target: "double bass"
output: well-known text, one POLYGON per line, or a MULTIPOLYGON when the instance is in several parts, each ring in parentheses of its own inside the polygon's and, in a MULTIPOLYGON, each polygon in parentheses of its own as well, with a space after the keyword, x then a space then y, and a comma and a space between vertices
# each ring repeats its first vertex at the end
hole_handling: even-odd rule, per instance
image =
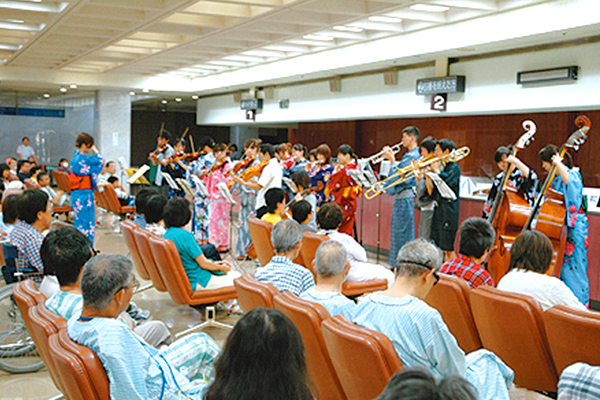
MULTIPOLYGON (((510 258, 509 252, 513 242, 520 233, 525 222, 528 218, 530 213, 530 204, 519 194, 517 189, 507 185, 510 176, 514 170, 515 165, 510 163, 504 172, 488 220, 492 225, 496 233, 496 238, 488 259, 488 268, 493 279, 496 283, 505 275, 508 270, 510 258)), ((511 155, 516 156, 518 151, 522 150, 533 140, 537 129, 535 123, 529 119, 521 123, 525 131, 518 140, 514 146, 511 155)))
MULTIPOLYGON (((542 232, 551 240, 553 247, 553 254, 552 263, 547 274, 559 277, 563 259, 567 232, 565 220, 566 216, 566 208, 563 194, 551 189, 550 187, 557 173, 555 164, 553 165, 543 185, 540 193, 532 209, 529 217, 524 226, 523 230, 534 230, 542 232)), ((563 159, 568 148, 577 151, 587 138, 587 133, 591 126, 591 121, 587 116, 581 115, 576 118, 575 124, 580 128, 572 133, 567 140, 561 147, 558 154, 563 159)))

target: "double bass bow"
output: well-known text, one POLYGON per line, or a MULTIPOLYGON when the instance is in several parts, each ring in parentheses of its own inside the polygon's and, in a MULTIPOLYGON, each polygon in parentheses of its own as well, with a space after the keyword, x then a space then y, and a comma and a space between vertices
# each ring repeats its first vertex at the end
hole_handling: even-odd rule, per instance
MULTIPOLYGON (((563 258, 566 239, 566 208, 563 194, 551 189, 550 187, 557 173, 556 166, 553 165, 542 187, 540 194, 536 200, 527 221, 524 226, 523 230, 530 230, 534 229, 544 233, 551 241, 553 245, 553 259, 552 264, 547 274, 559 276, 563 258)), ((558 154, 563 159, 568 148, 577 151, 587 138, 587 134, 591 126, 591 121, 586 115, 581 115, 576 118, 575 123, 579 128, 569 136, 567 140, 561 147, 558 154)))
MULTIPOLYGON (((488 261, 488 266, 494 282, 498 282, 503 275, 507 272, 509 264, 509 251, 510 247, 520 232, 524 222, 528 217, 530 210, 530 206, 528 202, 519 195, 517 189, 507 185, 509 179, 516 166, 510 162, 502 176, 501 183, 498 189, 488 220, 492 225, 497 234, 488 261)), ((524 120, 522 124, 525 131, 514 145, 511 155, 516 156, 518 151, 522 150, 533 141, 537 128, 534 122, 530 120, 524 120)))

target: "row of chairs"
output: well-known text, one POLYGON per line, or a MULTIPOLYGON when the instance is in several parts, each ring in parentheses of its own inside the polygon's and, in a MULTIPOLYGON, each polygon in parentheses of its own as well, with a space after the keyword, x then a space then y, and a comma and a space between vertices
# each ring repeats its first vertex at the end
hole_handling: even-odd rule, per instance
MULTIPOLYGON (((250 234, 260 263, 263 266, 269 262, 275 253, 271 240, 272 224, 252 217, 248 222, 250 234)), ((312 264, 315 257, 318 246, 324 241, 329 240, 328 236, 315 234, 310 232, 304 232, 300 254, 293 262, 308 268, 316 279, 316 272, 312 264)), ((368 281, 356 282, 344 282, 343 290, 343 294, 350 297, 370 292, 387 289, 387 281, 383 279, 373 279, 368 281)))
POLYGON ((248 275, 243 275, 234 281, 241 307, 247 312, 256 307, 267 307, 277 309, 289 317, 300 331, 307 353, 308 372, 317 392, 315 397, 321 400, 371 400, 379 395, 393 375, 402 368, 402 364, 390 340, 381 333, 357 326, 341 316, 330 316, 326 309, 318 304, 298 298, 295 294, 288 292, 279 293, 275 287, 269 284, 257 281, 248 275))
POLYGON ((73 400, 108 400, 110 396, 108 377, 97 355, 91 350, 72 341, 67 332, 67 321, 45 307, 45 296, 39 292, 34 280, 25 280, 17 284, 13 291, 13 295, 26 325, 47 368, 53 382, 66 398, 73 400))
POLYGON ((440 282, 431 291, 426 301, 440 312, 450 331, 456 338, 460 347, 467 353, 483 347, 495 353, 509 366, 515 371, 515 384, 528 389, 556 393, 558 377, 567 366, 577 362, 585 362, 592 365, 600 365, 600 352, 596 351, 596 342, 600 334, 600 313, 578 310, 565 306, 556 306, 544 312, 537 301, 529 296, 503 291, 487 286, 481 286, 472 291, 463 279, 442 274, 440 282))
MULTIPOLYGON (((233 286, 207 290, 192 290, 187 275, 183 266, 177 249, 172 241, 155 235, 148 230, 140 227, 131 221, 125 219, 121 224, 124 240, 133 260, 136 270, 142 279, 152 281, 154 288, 161 292, 168 292, 173 301, 178 304, 192 306, 211 305, 220 301, 230 300, 238 297, 233 286)), ((207 321, 193 328, 198 329, 208 325, 215 325, 223 327, 230 327, 214 321, 214 309, 210 309, 207 313, 207 321)), ((190 330, 176 334, 176 336, 181 336, 190 330)))

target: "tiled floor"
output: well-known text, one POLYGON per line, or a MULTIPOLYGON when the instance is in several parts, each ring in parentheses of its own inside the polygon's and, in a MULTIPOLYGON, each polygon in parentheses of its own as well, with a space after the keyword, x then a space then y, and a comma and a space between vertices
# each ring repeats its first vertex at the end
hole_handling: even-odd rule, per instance
MULTIPOLYGON (((159 292, 153 288, 136 294, 133 299, 137 305, 152 312, 154 318, 164 321, 173 334, 177 333, 202 321, 203 317, 200 312, 190 307, 178 305, 171 300, 168 294, 159 292)), ((52 382, 46 370, 43 369, 35 373, 15 375, 0 371, 0 400, 29 400, 48 399, 60 394, 52 382)), ((109 229, 98 229, 96 239, 96 247, 104 253, 128 254, 127 249, 120 234, 115 233, 109 229)), ((539 394, 524 389, 512 388, 511 393, 512 400, 543 400, 548 398, 539 394)), ((211 335, 222 347, 230 330, 215 328, 208 328, 203 331, 211 335)), ((251 260, 241 263, 236 262, 236 268, 242 272, 254 274, 255 266, 251 260)), ((233 324, 240 318, 218 313, 218 319, 222 322, 233 324)), ((372 261, 376 261, 376 255, 372 253, 372 261)), ((383 257, 380 262, 384 262, 383 257)))

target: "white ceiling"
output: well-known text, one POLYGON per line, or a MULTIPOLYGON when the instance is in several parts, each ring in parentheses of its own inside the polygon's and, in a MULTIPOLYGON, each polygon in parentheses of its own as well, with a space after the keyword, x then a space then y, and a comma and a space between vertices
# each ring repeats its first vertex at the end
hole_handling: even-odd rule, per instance
POLYGON ((67 95, 57 91, 62 86, 68 91, 104 88, 123 88, 139 93, 142 88, 163 92, 192 92, 200 95, 269 83, 273 84, 433 60, 439 56, 463 56, 587 37, 599 34, 600 8, 597 0, 266 0, 0 0, 0 90, 53 90, 52 95, 67 95), (581 17, 570 18, 577 8, 581 17), (78 84, 78 89, 70 89, 69 84, 78 84), (430 11, 422 6, 435 6, 430 11))

